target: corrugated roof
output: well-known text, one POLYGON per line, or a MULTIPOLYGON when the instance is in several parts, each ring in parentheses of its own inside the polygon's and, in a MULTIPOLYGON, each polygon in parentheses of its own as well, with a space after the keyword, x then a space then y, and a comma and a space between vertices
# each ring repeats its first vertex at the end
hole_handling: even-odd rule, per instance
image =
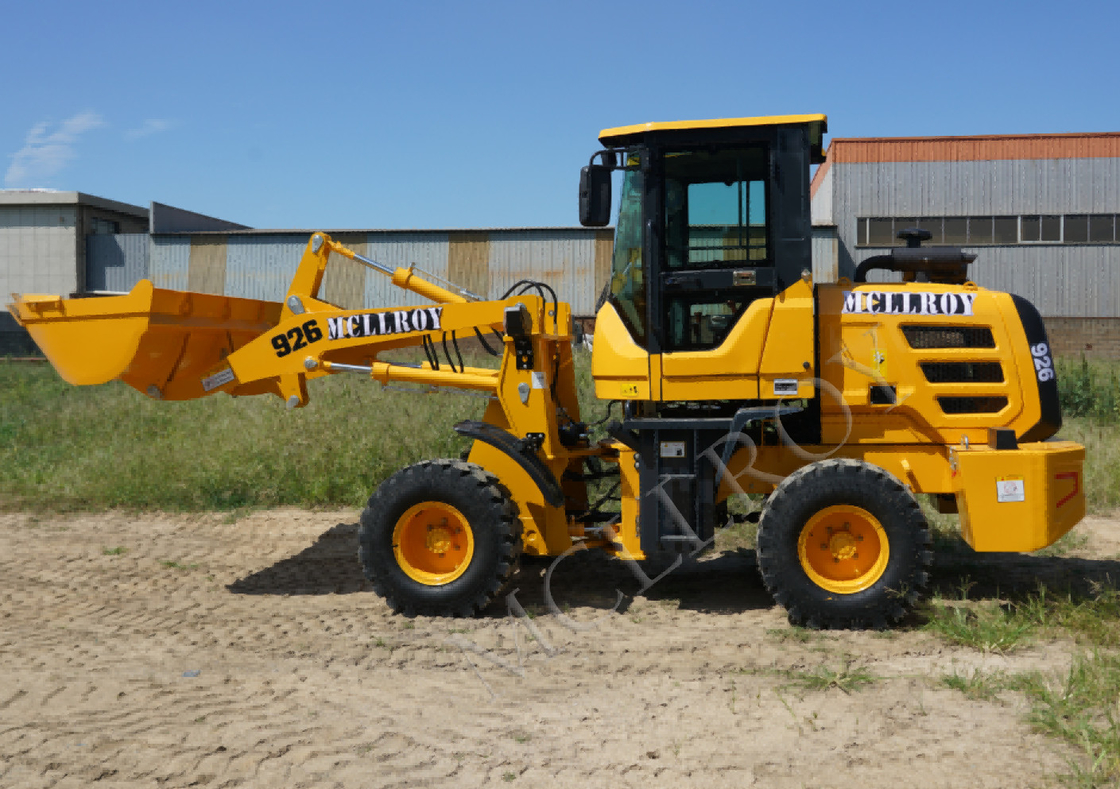
POLYGON ((149 213, 148 209, 133 205, 76 191, 61 191, 41 189, 0 189, 0 205, 87 205, 147 219, 149 213))
MULTIPOLYGON (((827 161, 835 164, 888 162, 979 161, 1036 159, 1120 158, 1120 132, 1098 133, 995 135, 955 137, 853 138, 833 138, 826 153, 827 161)), ((818 170, 818 177, 824 177, 818 170)))

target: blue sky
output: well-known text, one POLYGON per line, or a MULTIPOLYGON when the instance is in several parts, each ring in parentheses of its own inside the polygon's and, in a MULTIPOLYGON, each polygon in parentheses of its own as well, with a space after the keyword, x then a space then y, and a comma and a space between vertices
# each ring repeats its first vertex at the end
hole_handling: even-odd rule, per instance
POLYGON ((577 224, 577 172, 595 150, 601 128, 651 121, 822 112, 829 116, 830 137, 1120 131, 1116 86, 1120 71, 1120 2, 887 2, 529 2, 180 2, 52 3, 0 0, 4 31, 0 57, 0 186, 77 190, 144 206, 154 200, 261 228, 403 228, 565 226, 577 224))

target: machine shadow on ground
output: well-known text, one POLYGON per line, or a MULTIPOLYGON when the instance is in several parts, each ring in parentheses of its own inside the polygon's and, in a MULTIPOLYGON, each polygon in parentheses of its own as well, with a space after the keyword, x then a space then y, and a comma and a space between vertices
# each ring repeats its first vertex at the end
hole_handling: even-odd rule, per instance
POLYGON ((1120 559, 1009 553, 975 553, 963 543, 936 552, 930 580, 930 594, 952 599, 993 600, 1020 602, 1039 593, 1040 588, 1045 588, 1047 592, 1068 595, 1073 602, 1094 598, 1103 589, 1115 589, 1120 583, 1120 559))
MULTIPOLYGON (((626 611, 648 580, 658 579, 641 594, 644 599, 671 603, 684 610, 731 614, 769 608, 774 604, 757 574, 754 551, 745 547, 686 561, 674 569, 667 559, 640 563, 641 577, 629 564, 591 550, 577 552, 560 560, 525 557, 510 589, 516 589, 517 600, 529 613, 543 615, 549 612, 549 598, 563 610, 574 606, 626 611), (551 565, 554 570, 546 585, 545 577, 551 565)), ((1020 554, 977 554, 964 545, 954 543, 937 547, 928 593, 950 599, 1020 601, 1038 593, 1040 587, 1068 596, 1074 601, 1093 598, 1101 588, 1116 588, 1120 581, 1120 560, 1020 554)), ((226 589, 237 595, 307 595, 372 593, 372 586, 364 577, 358 559, 358 523, 339 523, 324 532, 306 549, 229 584, 226 589)), ((507 616, 505 601, 499 599, 483 613, 484 618, 507 616)), ((918 611, 906 618, 909 625, 922 625, 924 617, 918 611)))

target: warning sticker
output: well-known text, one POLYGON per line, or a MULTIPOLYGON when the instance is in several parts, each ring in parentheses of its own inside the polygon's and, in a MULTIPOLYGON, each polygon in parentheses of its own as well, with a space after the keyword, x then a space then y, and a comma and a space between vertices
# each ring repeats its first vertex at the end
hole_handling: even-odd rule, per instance
POLYGON ((997 479, 997 501, 1001 503, 1012 502, 1025 502, 1025 492, 1024 481, 1022 477, 1001 477, 997 479))
POLYGON ((211 391, 235 380, 235 376, 231 368, 227 368, 201 380, 204 391, 211 391))
POLYGON ((545 389, 545 372, 531 372, 532 389, 545 389))

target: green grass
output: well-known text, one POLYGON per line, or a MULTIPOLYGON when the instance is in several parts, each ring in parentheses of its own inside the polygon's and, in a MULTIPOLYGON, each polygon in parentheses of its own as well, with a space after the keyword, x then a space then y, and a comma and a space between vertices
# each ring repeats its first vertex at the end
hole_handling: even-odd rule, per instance
POLYGON ((1103 360, 1088 361, 1083 355, 1077 360, 1058 359, 1056 368, 1059 388, 1059 398, 1063 413, 1071 417, 1091 417, 1099 421, 1114 422, 1120 419, 1120 363, 1103 360))
POLYGON ((996 602, 990 601, 972 606, 948 605, 936 600, 932 605, 933 613, 925 627, 949 642, 987 652, 1007 653, 1028 641, 1034 627, 1033 623, 1008 611, 996 602))
POLYGON ((123 507, 181 510, 225 510, 250 506, 362 505, 379 482, 403 466, 424 458, 457 456, 466 445, 451 428, 457 420, 480 417, 485 400, 446 394, 416 395, 387 390, 359 376, 338 376, 310 383, 312 403, 304 409, 287 410, 277 398, 266 396, 235 398, 219 395, 186 402, 156 402, 117 381, 98 387, 71 387, 47 365, 0 363, 0 468, 0 507, 15 509, 96 509, 123 507))
MULTIPOLYGON (((384 389, 361 376, 341 375, 310 382, 310 406, 290 411, 274 396, 235 398, 222 395, 175 403, 153 401, 119 381, 92 387, 71 387, 47 365, 0 361, 0 487, 0 508, 42 510, 101 509, 116 507, 230 511, 242 508, 280 506, 361 506, 378 483, 398 469, 425 458, 457 456, 467 445, 451 428, 458 420, 481 417, 485 399, 448 393, 422 394, 384 389)), ((1120 508, 1120 423, 1096 417, 1067 418, 1060 436, 1086 444, 1086 492, 1090 511, 1105 512, 1120 508)), ((605 416, 608 404, 595 399, 588 352, 576 351, 575 373, 585 422, 605 416)), ((753 546, 753 524, 737 524, 721 538, 721 549, 753 546)), ((1087 390, 1093 403, 1102 400, 1088 379, 1070 374, 1063 392, 1087 390)), ((1116 367, 1087 365, 1092 381, 1111 380, 1116 367)), ((610 480, 591 485, 593 499, 608 491, 610 480)))
POLYGON ((975 700, 994 701, 998 699, 1000 693, 1006 690, 1017 688, 1020 683, 1018 679, 1002 671, 985 671, 981 669, 975 669, 969 674, 955 673, 941 677, 942 684, 949 688, 954 689, 975 700))
MULTIPOLYGON (((457 394, 386 389, 360 375, 339 375, 309 382, 310 405, 289 411, 279 399, 268 395, 234 398, 222 394, 184 402, 155 402, 119 381, 100 386, 74 387, 64 382, 48 364, 0 362, 0 510, 94 510, 118 507, 196 511, 281 506, 362 506, 377 485, 395 471, 423 459, 458 456, 470 444, 451 429, 458 420, 481 418, 487 399, 457 394)), ((585 420, 598 419, 608 405, 594 400, 589 353, 580 351, 575 362, 581 402, 591 406, 585 420)))
POLYGON ((1037 672, 1024 676, 1018 684, 1032 704, 1029 720, 1036 729, 1066 741, 1083 752, 1084 759, 1071 764, 1071 773, 1063 778, 1068 785, 1083 787, 1114 787, 1120 784, 1120 663, 1120 655, 1096 651, 1076 658, 1064 678, 1056 679, 1037 672))
MULTIPOLYGON (((1041 586, 1038 591, 1014 602, 962 600, 951 605, 939 600, 931 604, 928 629, 951 642, 982 650, 1005 651, 1044 638, 1069 638, 1086 649, 1075 655, 1067 673, 1032 671, 1019 674, 975 670, 970 674, 954 673, 941 678, 942 683, 974 699, 994 701, 1005 691, 1023 692, 1031 706, 1027 719, 1034 728, 1069 743, 1083 755, 1070 763, 1070 772, 1060 778, 1066 785, 1094 789, 1120 785, 1120 653, 1120 591, 1098 586, 1090 595, 1057 594, 1041 586)), ((961 596, 967 597, 967 586, 961 596)))
POLYGON ((1106 422, 1090 418, 1066 418, 1058 437, 1082 443, 1086 449, 1084 475, 1087 509, 1094 513, 1108 513, 1120 508, 1120 423, 1106 422))
POLYGON ((1016 600, 969 600, 967 581, 962 590, 961 599, 952 601, 935 597, 926 607, 926 629, 949 642, 983 651, 1008 652, 1042 638, 1069 638, 1078 643, 1098 647, 1120 647, 1120 592, 1110 587, 1098 586, 1088 595, 1077 595, 1070 591, 1056 592, 1040 585, 1036 591, 1016 600))
POLYGON ((816 691, 836 689, 846 694, 859 690, 875 682, 878 678, 865 667, 861 666, 854 667, 850 660, 844 667, 835 670, 823 664, 810 671, 800 670, 791 670, 785 673, 789 680, 789 684, 805 690, 816 691))

